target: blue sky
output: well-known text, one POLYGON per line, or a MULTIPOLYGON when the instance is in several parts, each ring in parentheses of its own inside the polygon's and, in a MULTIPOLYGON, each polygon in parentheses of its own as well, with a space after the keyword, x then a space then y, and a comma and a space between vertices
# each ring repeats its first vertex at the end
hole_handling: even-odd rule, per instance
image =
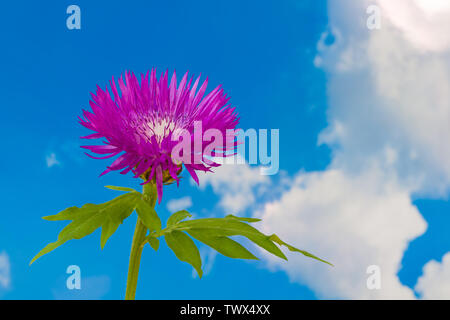
MULTIPOLYGON (((83 154, 79 137, 87 133, 76 121, 81 109, 86 108, 95 85, 105 86, 112 76, 117 77, 125 71, 144 72, 153 67, 210 76, 210 89, 221 83, 229 94, 240 115, 242 128, 280 128, 280 175, 243 187, 254 198, 242 207, 241 214, 265 216, 285 220, 274 208, 282 207, 284 197, 295 189, 297 180, 306 177, 306 188, 315 189, 313 173, 326 177, 333 169, 344 173, 345 179, 362 174, 347 168, 361 166, 360 162, 354 164, 347 159, 377 157, 375 147, 382 141, 392 146, 401 162, 406 143, 395 135, 380 135, 380 139, 350 140, 336 134, 336 123, 344 123, 351 130, 367 124, 363 113, 341 105, 358 103, 359 89, 348 89, 361 74, 341 75, 331 66, 344 50, 332 40, 339 35, 345 42, 346 28, 332 28, 341 22, 333 4, 318 0, 288 1, 130 1, 126 3, 80 0, 75 3, 62 1, 39 3, 18 1, 5 3, 0 21, 2 74, 0 81, 1 102, 4 121, 0 129, 3 138, 1 199, 3 208, 0 229, 0 250, 9 260, 8 286, 0 286, 0 298, 7 299, 121 299, 124 295, 129 252, 136 216, 130 216, 101 251, 98 231, 84 239, 70 242, 28 267, 29 260, 47 243, 55 240, 64 223, 43 221, 40 217, 55 213, 69 206, 90 202, 99 203, 110 199, 117 194, 102 187, 108 184, 137 187, 139 183, 130 177, 113 173, 97 178, 108 162, 90 159, 83 154), (80 265, 83 279, 81 291, 69 291, 65 287, 67 265, 80 265), (76 3, 81 9, 81 30, 67 30, 66 25, 66 7, 76 3), (370 150, 360 155, 354 152, 358 150, 370 150), (47 159, 56 159, 49 168, 47 159), (349 94, 344 100, 338 92, 349 94), (344 82, 348 91, 339 89, 344 82), (263 187, 262 197, 256 190, 263 187)), ((220 256, 214 257, 202 248, 212 268, 203 279, 193 278, 191 267, 178 261, 164 243, 157 254, 148 246, 143 253, 137 298, 149 299, 303 299, 360 297, 355 293, 336 285, 322 284, 320 271, 326 273, 328 281, 338 278, 345 267, 340 261, 353 259, 345 256, 347 233, 326 235, 326 230, 318 229, 324 238, 343 246, 342 255, 332 256, 337 271, 323 269, 311 261, 294 259, 289 268, 265 258, 257 262, 236 261, 220 256)), ((449 223, 446 178, 437 192, 431 186, 436 176, 446 176, 446 171, 426 173, 424 187, 409 187, 410 173, 401 163, 388 168, 382 167, 381 189, 394 175, 397 182, 393 192, 407 198, 407 213, 417 210, 414 227, 399 240, 399 258, 386 267, 391 275, 386 286, 405 286, 412 291, 426 264, 432 259, 440 261, 450 248, 450 238, 445 227, 449 223), (390 281, 398 275, 400 283, 390 281)), ((228 207, 221 199, 227 192, 227 181, 218 179, 220 187, 215 188, 213 178, 204 178, 205 188, 198 188, 185 180, 181 187, 170 186, 165 191, 163 202, 157 210, 164 220, 168 217, 167 200, 189 196, 193 204, 190 209, 198 216, 222 216, 228 207)), ((306 248, 328 259, 328 246, 314 238, 297 238, 278 222, 276 232, 287 236, 291 241, 304 241, 306 248)), ((383 254, 374 255, 374 264, 383 264, 383 254)), ((397 219, 392 223, 383 219, 384 224, 403 226, 397 219)), ((432 162, 424 162, 424 168, 435 167, 432 162)), ((369 123, 366 133, 379 124, 369 123)), ((247 172, 253 177, 254 171, 246 167, 247 172)), ((373 250, 383 253, 384 246, 373 250)), ((427 153, 418 146, 418 154, 427 153)), ((324 202, 329 190, 324 188, 324 202)))

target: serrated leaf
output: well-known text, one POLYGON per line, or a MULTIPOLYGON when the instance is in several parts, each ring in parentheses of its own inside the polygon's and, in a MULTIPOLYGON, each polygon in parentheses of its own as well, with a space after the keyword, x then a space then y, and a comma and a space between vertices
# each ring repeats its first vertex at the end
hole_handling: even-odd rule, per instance
POLYGON ((329 262, 318 257, 306 251, 302 250, 301 250, 290 245, 281 240, 275 233, 268 238, 274 242, 279 244, 280 245, 286 246, 289 250, 293 252, 297 252, 301 253, 306 256, 317 260, 330 265, 333 266, 335 266, 329 262))
POLYGON ((134 192, 122 195, 112 200, 102 204, 87 204, 81 207, 71 207, 66 209, 55 215, 43 217, 49 221, 72 220, 72 222, 63 229, 58 236, 58 241, 49 244, 40 251, 32 260, 30 264, 43 255, 48 253, 68 241, 74 239, 80 239, 92 233, 98 228, 102 227, 101 240, 101 247, 103 248, 110 236, 115 232, 118 227, 133 211, 136 205, 136 202, 141 193, 134 192))
POLYGON ((286 256, 283 253, 267 236, 251 226, 236 219, 224 218, 203 218, 205 219, 200 219, 184 221, 177 224, 176 229, 183 230, 208 229, 212 230, 218 236, 232 236, 239 235, 247 238, 267 251, 283 259, 287 260, 286 256))
POLYGON ((231 215, 228 215, 224 218, 235 219, 239 221, 252 222, 259 222, 263 220, 256 218, 239 217, 235 216, 230 214, 231 215))
POLYGON ((200 254, 193 240, 187 235, 181 231, 173 230, 165 235, 165 239, 167 244, 172 250, 175 254, 179 260, 186 262, 190 264, 194 267, 198 274, 201 279, 202 275, 201 264, 202 264, 200 254))
POLYGON ((117 186, 108 185, 106 186, 105 187, 112 190, 120 191, 133 192, 138 192, 134 189, 126 187, 123 187, 117 186))
POLYGON ((154 231, 160 231, 161 229, 161 221, 154 208, 146 201, 141 197, 140 196, 137 202, 136 211, 138 214, 143 223, 149 230, 154 231))
POLYGON ((159 239, 153 236, 148 236, 147 239, 147 241, 154 250, 157 251, 159 247, 160 242, 159 239))
POLYGON ((239 243, 227 237, 223 236, 219 236, 215 235, 213 230, 207 229, 190 229, 186 231, 192 236, 192 237, 209 246, 225 256, 232 258, 245 259, 252 259, 259 260, 255 256, 239 243))
POLYGON ((174 213, 170 216, 167 222, 167 226, 171 226, 187 218, 188 217, 192 217, 192 216, 189 212, 185 210, 181 210, 174 213))

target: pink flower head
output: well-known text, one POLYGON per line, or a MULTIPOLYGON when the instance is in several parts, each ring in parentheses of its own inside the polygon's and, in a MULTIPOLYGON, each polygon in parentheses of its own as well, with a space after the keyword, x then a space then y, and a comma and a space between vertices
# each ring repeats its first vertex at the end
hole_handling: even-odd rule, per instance
POLYGON ((205 80, 197 92, 200 76, 192 86, 192 77, 188 82, 188 72, 184 75, 178 87, 175 72, 169 84, 167 71, 157 80, 154 68, 145 75, 141 74, 140 84, 134 73, 126 72, 124 77, 119 78, 117 87, 114 78, 110 82, 112 94, 106 89, 102 89, 98 86, 90 104, 92 112, 83 110, 83 118, 79 117, 81 124, 95 133, 82 138, 90 139, 105 138, 102 145, 82 146, 94 153, 103 155, 99 157, 89 156, 96 159, 104 159, 118 156, 101 175, 114 170, 121 170, 122 175, 132 171, 136 177, 142 177, 147 182, 156 181, 159 203, 162 197, 163 183, 178 181, 183 164, 194 180, 199 183, 196 170, 209 171, 211 167, 220 166, 207 156, 222 157, 229 155, 229 151, 235 151, 236 126, 239 119, 233 108, 228 104, 229 100, 220 85, 205 96, 208 79, 205 80), (220 141, 215 141, 216 147, 205 156, 204 151, 211 148, 211 141, 198 136, 197 127, 200 122, 202 133, 210 129, 220 133, 220 141), (178 155, 172 154, 175 146, 180 143, 181 134, 189 134, 192 150, 184 150, 178 155))

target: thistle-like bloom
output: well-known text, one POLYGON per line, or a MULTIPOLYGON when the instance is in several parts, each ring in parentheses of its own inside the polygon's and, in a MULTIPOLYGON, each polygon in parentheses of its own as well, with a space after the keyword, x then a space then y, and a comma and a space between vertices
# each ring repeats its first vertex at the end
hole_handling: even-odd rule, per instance
POLYGON ((236 126, 239 120, 234 110, 228 103, 229 100, 220 85, 205 96, 208 79, 204 81, 197 93, 200 77, 192 85, 193 77, 188 82, 188 72, 184 75, 178 87, 175 72, 169 84, 167 71, 157 80, 154 68, 145 75, 142 74, 140 84, 134 73, 126 72, 124 77, 119 78, 117 87, 114 78, 110 81, 111 92, 102 89, 98 86, 90 104, 92 112, 83 110, 83 118, 79 117, 81 124, 95 133, 82 138, 91 139, 104 138, 103 145, 91 145, 82 147, 102 156, 97 157, 87 154, 92 158, 103 159, 119 156, 102 174, 119 169, 123 175, 132 171, 136 177, 142 177, 146 182, 155 181, 157 188, 159 201, 161 201, 163 184, 172 181, 178 181, 183 164, 194 180, 199 183, 196 171, 210 171, 211 167, 219 165, 203 154, 211 143, 196 131, 200 122, 202 132, 212 129, 220 133, 221 141, 213 141, 217 144, 213 151, 209 150, 208 155, 215 157, 228 156, 235 148, 236 126), (177 157, 173 153, 174 147, 180 143, 181 132, 186 140, 185 133, 189 134, 192 150, 184 149, 177 157), (191 161, 180 161, 180 156, 191 161))

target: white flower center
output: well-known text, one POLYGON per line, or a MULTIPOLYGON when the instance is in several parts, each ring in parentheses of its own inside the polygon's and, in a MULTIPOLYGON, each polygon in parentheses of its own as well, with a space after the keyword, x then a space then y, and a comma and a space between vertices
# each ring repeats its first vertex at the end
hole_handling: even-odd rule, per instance
POLYGON ((170 132, 174 131, 176 125, 174 121, 170 119, 166 118, 162 119, 156 119, 149 122, 147 124, 145 131, 146 136, 150 139, 154 136, 159 144, 162 140, 170 134, 170 132))

